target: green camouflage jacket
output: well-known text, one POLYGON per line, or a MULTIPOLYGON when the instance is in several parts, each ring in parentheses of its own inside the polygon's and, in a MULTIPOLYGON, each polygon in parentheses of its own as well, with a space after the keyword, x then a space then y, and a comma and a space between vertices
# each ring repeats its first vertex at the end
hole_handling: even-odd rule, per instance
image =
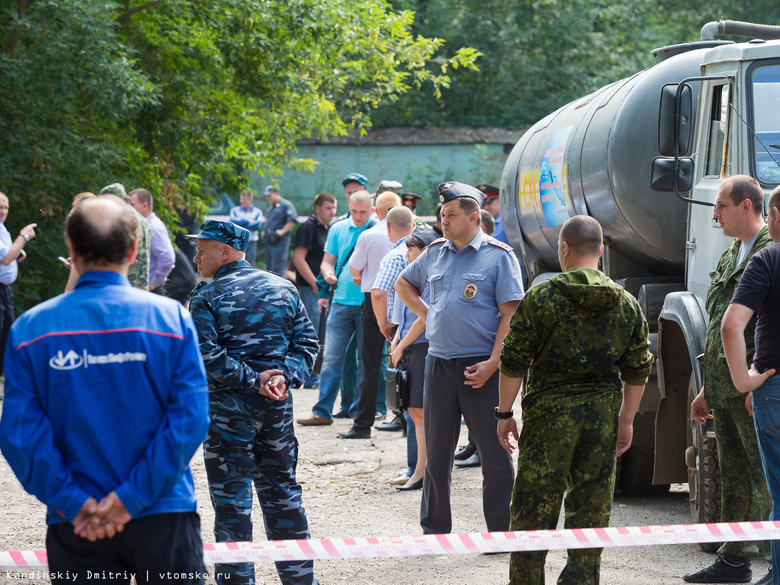
POLYGON ((513 318, 501 352, 500 371, 510 377, 522 377, 530 369, 522 402, 524 421, 533 418, 535 412, 565 409, 594 400, 605 393, 621 391, 621 380, 636 385, 645 385, 652 366, 653 357, 649 350, 648 325, 635 298, 599 271, 585 268, 574 268, 554 277, 530 289, 521 302, 513 318))
POLYGON ((148 221, 141 214, 136 211, 136 215, 139 223, 140 231, 137 248, 136 259, 128 268, 128 278, 132 286, 144 290, 148 290, 149 284, 149 268, 151 237, 151 230, 148 221))
MULTIPOLYGON (((706 297, 705 308, 709 316, 703 359, 704 387, 704 395, 708 408, 715 408, 719 405, 724 407, 724 401, 737 398, 744 402, 745 396, 739 393, 734 386, 724 352, 721 335, 721 322, 749 260, 756 252, 773 243, 765 225, 759 233, 748 255, 739 266, 735 265, 741 242, 737 237, 722 255, 716 269, 710 273, 711 282, 706 297)), ((754 314, 745 329, 746 357, 748 366, 751 362, 754 351, 754 335, 757 318, 754 314)))

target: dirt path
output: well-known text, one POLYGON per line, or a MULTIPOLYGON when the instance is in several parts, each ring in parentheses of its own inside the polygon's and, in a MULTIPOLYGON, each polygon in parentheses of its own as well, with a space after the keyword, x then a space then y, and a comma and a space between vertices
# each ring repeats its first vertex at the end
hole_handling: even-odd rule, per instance
MULTIPOLYGON (((300 450, 298 477, 304 489, 304 499, 313 538, 336 538, 362 536, 395 536, 421 533, 418 521, 420 492, 402 493, 386 482, 405 469, 405 442, 400 433, 373 432, 372 440, 336 440, 336 433, 348 429, 351 421, 337 420, 332 427, 296 427, 300 450)), ((413 585, 482 585, 507 583, 508 555, 468 555, 321 561, 316 563, 316 573, 322 585, 344 584, 413 585)), ((601 583, 605 585, 637 585, 682 584, 681 575, 713 562, 714 557, 701 552, 696 545, 676 545, 605 550, 603 554, 601 583)), ((44 507, 34 498, 24 493, 4 459, 0 458, 0 551, 44 549, 45 530, 44 507)), ((611 525, 681 524, 688 521, 687 491, 681 486, 674 486, 674 491, 663 498, 617 498, 611 525)), ((481 508, 481 471, 476 469, 454 469, 452 491, 454 518, 453 532, 460 533, 485 531, 481 508)), ((201 453, 197 452, 193 462, 205 542, 213 542, 213 519, 201 453)), ((299 390, 294 393, 296 415, 306 415, 316 400, 316 390, 299 390)), ((49 582, 47 578, 30 577, 21 573, 0 571, 0 584, 41 584, 49 582)), ((565 562, 565 551, 552 551, 548 556, 547 583, 554 583, 565 562)), ((257 584, 279 583, 272 563, 257 563, 257 584)), ((265 540, 260 512, 255 505, 255 540, 265 540)), ((766 573, 767 563, 757 560, 753 564, 755 581, 766 573)), ((464 426, 461 443, 466 443, 464 426)))

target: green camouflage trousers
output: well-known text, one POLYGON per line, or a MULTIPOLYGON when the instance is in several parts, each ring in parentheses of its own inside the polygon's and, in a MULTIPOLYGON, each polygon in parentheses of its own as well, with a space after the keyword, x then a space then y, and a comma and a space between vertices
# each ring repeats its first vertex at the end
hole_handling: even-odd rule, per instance
MULTIPOLYGON (((556 529, 565 490, 565 528, 606 527, 609 523, 614 490, 620 394, 611 392, 585 404, 564 409, 554 409, 530 420, 524 420, 518 445, 518 472, 514 486, 510 512, 510 531, 556 529)), ((558 580, 559 585, 590 585, 599 583, 600 549, 569 550, 567 563, 558 580)), ((510 556, 510 585, 543 585, 546 551, 534 552, 513 552, 510 556)))
MULTIPOLYGON (((721 473, 721 522, 765 521, 769 519, 772 503, 768 490, 760 456, 754 424, 744 405, 744 397, 729 400, 729 407, 717 407, 714 411, 714 422, 721 473)), ((740 564, 746 562, 758 553, 758 542, 725 542, 718 551, 729 563, 740 564)), ((771 561, 769 542, 765 541, 763 549, 766 560, 771 561)))

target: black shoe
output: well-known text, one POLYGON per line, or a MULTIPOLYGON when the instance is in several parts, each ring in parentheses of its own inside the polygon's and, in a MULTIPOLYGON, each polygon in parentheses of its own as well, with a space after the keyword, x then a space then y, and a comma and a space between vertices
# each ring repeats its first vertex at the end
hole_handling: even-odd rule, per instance
POLYGON ((400 486, 396 488, 399 491, 413 491, 422 489, 423 483, 423 478, 417 481, 410 485, 400 486))
POLYGON ((472 456, 465 460, 461 461, 457 461, 455 464, 456 467, 463 468, 477 467, 481 466, 481 461, 478 452, 474 452, 472 456))
POLYGON ((462 447, 458 450, 454 456, 455 461, 460 461, 465 460, 471 457, 476 451, 476 446, 472 443, 468 443, 467 445, 462 447))
POLYGON ((349 413, 349 412, 343 409, 342 409, 337 412, 333 414, 333 418, 336 419, 343 419, 352 418, 349 413))
POLYGON ((337 437, 341 439, 370 439, 370 429, 359 429, 353 426, 348 432, 338 434, 337 437))
POLYGON ((754 584, 755 585, 772 585, 772 567, 770 566, 768 573, 761 579, 754 584))
POLYGON ((695 573, 683 576, 683 581, 691 583, 749 583, 752 578, 751 564, 749 562, 739 565, 731 565, 719 556, 714 564, 695 573))
POLYGON ((374 428, 381 431, 398 431, 402 430, 402 426, 400 422, 394 421, 385 422, 375 425, 374 428))

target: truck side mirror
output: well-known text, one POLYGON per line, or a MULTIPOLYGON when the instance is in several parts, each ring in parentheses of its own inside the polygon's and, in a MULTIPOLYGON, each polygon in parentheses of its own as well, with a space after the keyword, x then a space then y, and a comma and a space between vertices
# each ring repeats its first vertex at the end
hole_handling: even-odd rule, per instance
POLYGON ((678 192, 686 192, 691 189, 693 180, 693 173, 694 163, 692 158, 657 157, 653 160, 651 174, 651 190, 657 191, 674 192, 675 161, 678 161, 677 180, 678 192))
POLYGON ((662 88, 659 115, 659 152, 664 156, 689 156, 692 144, 693 126, 692 114, 693 108, 691 86, 685 83, 680 91, 679 111, 677 107, 676 99, 679 84, 667 84, 662 88), (679 118, 679 126, 675 134, 675 119, 679 118), (675 153, 675 146, 679 148, 675 153))

